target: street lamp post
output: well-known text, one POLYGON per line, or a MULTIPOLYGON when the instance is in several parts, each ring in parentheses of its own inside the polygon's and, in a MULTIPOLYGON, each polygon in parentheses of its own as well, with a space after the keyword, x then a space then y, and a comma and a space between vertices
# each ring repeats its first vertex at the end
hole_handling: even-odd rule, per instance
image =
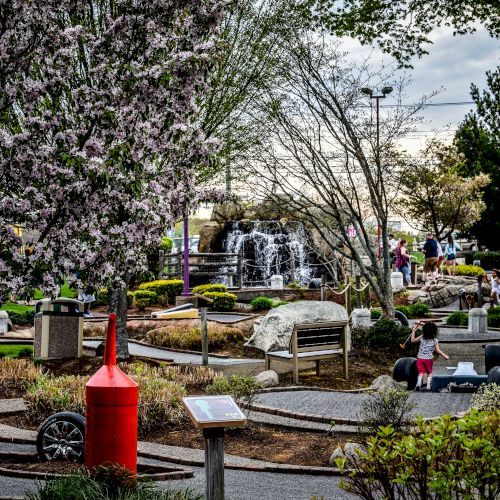
MULTIPOLYGON (((366 95, 368 95, 371 99, 375 99, 376 103, 376 161, 379 171, 379 177, 380 175, 380 108, 380 99, 382 99, 392 92, 393 88, 389 86, 384 86, 379 93, 374 92, 374 90, 370 88, 366 87, 361 88, 361 92, 366 95)), ((380 243, 381 237, 381 229, 380 220, 378 220, 378 247, 377 258, 380 258, 381 254, 381 247, 380 243)))

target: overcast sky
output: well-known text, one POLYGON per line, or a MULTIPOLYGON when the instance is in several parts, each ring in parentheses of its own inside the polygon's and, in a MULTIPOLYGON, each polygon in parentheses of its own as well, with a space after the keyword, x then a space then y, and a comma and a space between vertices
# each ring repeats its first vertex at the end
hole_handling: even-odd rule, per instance
MULTIPOLYGON (((414 81, 408 89, 408 104, 414 102, 422 95, 443 87, 442 92, 431 100, 435 103, 443 103, 471 101, 470 85, 473 81, 479 88, 484 88, 486 84, 485 71, 494 69, 500 62, 500 42, 491 38, 482 27, 476 33, 464 36, 453 36, 450 28, 440 28, 431 36, 434 43, 427 48, 429 54, 412 61, 413 70, 408 70, 414 81)), ((404 147, 413 153, 424 147, 425 139, 435 135, 434 130, 438 131, 441 138, 452 138, 454 131, 470 109, 474 109, 474 104, 465 105, 428 107, 421 113, 427 122, 418 126, 418 131, 405 141, 404 147)), ((361 46, 356 40, 344 39, 344 47, 356 59, 370 54, 375 64, 382 61, 386 64, 393 62, 392 58, 376 49, 361 46)), ((389 95, 385 100, 385 104, 391 104, 395 102, 389 95)))

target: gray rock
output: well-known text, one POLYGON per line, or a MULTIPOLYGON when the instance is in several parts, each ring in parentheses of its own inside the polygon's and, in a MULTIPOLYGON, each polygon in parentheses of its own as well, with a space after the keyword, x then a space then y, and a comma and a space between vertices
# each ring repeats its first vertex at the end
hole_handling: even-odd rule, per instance
POLYGON ((400 390, 406 390, 406 384, 395 381, 391 376, 387 375, 382 375, 373 380, 372 384, 370 385, 370 389, 381 391, 392 388, 400 390))
POLYGON ((335 321, 345 321, 349 318, 346 309, 340 305, 332 302, 310 301, 300 301, 283 305, 269 311, 259 324, 254 324, 254 333, 246 345, 260 349, 266 352, 271 351, 288 350, 291 337, 293 330, 295 324, 335 321))
POLYGON ((329 464, 332 466, 336 466, 335 459, 340 458, 346 458, 349 464, 353 465, 354 463, 359 462, 360 458, 362 461, 362 454, 367 454, 367 449, 362 445, 358 443, 352 442, 348 442, 343 446, 337 447, 332 454, 329 460, 329 464))
POLYGON ((255 376, 256 381, 260 383, 263 388, 279 386, 279 378, 277 372, 273 370, 267 370, 262 372, 255 376))

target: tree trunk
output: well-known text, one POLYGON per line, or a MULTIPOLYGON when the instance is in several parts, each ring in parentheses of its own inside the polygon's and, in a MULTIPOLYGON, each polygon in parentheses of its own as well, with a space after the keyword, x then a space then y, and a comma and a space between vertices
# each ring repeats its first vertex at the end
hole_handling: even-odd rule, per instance
POLYGON ((378 298, 380 302, 383 317, 394 318, 394 311, 395 313, 394 303, 393 292, 390 279, 390 270, 389 273, 384 273, 381 277, 379 284, 380 294, 378 298))
POLYGON ((116 349, 117 359, 125 359, 129 357, 128 340, 126 327, 127 317, 127 285, 123 283, 113 285, 110 308, 111 312, 115 312, 117 316, 116 349))

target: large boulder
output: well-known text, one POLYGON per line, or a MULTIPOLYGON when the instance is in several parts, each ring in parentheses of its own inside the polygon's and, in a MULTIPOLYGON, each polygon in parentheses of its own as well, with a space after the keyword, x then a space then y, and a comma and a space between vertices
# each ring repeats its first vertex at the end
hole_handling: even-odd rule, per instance
POLYGON ((352 466, 358 463, 363 460, 363 456, 367 454, 367 448, 361 444, 354 442, 346 442, 345 445, 337 447, 332 454, 328 463, 332 466, 336 466, 335 459, 346 459, 347 463, 352 466))
POLYGON ((295 324, 336 321, 345 321, 349 318, 346 309, 340 305, 332 302, 310 301, 300 301, 283 305, 271 310, 254 328, 254 333, 247 343, 248 346, 254 347, 262 350, 266 352, 273 351, 288 350, 291 337, 293 330, 295 324))
POLYGON ((387 375, 381 375, 373 380, 372 385, 371 383, 370 389, 378 391, 384 391, 388 389, 406 390, 406 385, 396 381, 391 376, 387 375))
POLYGON ((200 238, 199 243, 199 247, 198 249, 200 253, 207 253, 214 250, 213 249, 215 246, 217 240, 224 228, 224 226, 214 221, 207 221, 200 224, 199 234, 200 238))

